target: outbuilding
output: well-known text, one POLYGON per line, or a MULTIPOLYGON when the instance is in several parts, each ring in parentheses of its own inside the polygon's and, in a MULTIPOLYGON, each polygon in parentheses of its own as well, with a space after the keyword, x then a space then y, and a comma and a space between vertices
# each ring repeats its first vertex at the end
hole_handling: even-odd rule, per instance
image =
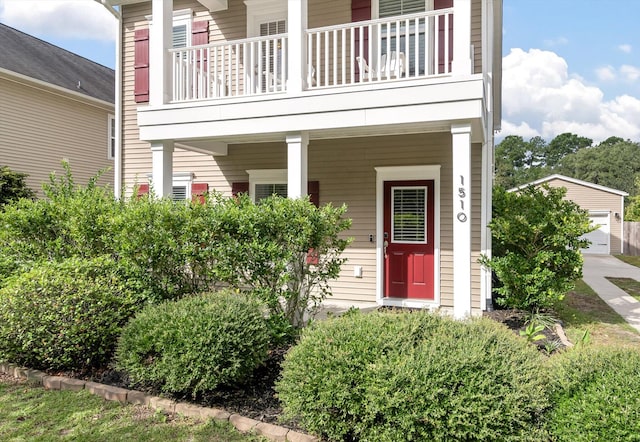
POLYGON ((590 220, 598 228, 585 236, 591 243, 583 252, 589 254, 621 254, 623 249, 623 230, 624 198, 629 193, 607 187, 558 174, 554 174, 510 190, 515 191, 532 185, 536 186, 547 184, 552 187, 565 187, 567 191, 565 198, 574 202, 584 209, 588 211, 590 220))

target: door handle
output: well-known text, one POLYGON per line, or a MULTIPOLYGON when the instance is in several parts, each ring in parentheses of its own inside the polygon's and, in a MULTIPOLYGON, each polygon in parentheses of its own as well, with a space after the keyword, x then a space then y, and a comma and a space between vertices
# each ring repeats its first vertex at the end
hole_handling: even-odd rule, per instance
POLYGON ((387 240, 386 239, 383 243, 383 251, 385 259, 388 257, 387 252, 387 248, 389 244, 387 240))

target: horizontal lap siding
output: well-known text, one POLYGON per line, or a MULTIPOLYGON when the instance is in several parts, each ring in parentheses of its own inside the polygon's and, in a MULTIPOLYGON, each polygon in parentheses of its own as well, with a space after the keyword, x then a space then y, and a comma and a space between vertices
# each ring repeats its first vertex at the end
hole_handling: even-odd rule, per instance
POLYGON ((589 211, 602 211, 610 213, 610 250, 611 254, 618 254, 622 253, 621 249, 622 233, 622 197, 605 191, 600 190, 558 179, 555 179, 548 182, 549 185, 555 187, 565 187, 567 190, 566 199, 573 201, 582 208, 589 211), (620 213, 620 220, 615 219, 614 213, 620 213))
POLYGON ((61 166, 61 161, 66 158, 71 166, 74 178, 77 183, 84 184, 101 169, 110 168, 99 181, 100 185, 113 185, 113 161, 108 159, 108 115, 113 114, 113 110, 100 108, 54 93, 5 79, 0 77, 0 165, 8 165, 11 169, 29 174, 27 185, 41 195, 41 183, 49 181, 49 174, 54 170, 59 177, 64 172, 61 166))
MULTIPOLYGON (((151 14, 150 3, 124 6, 123 35, 123 159, 123 182, 129 195, 135 183, 147 182, 151 169, 151 153, 149 143, 140 140, 137 122, 137 108, 141 105, 134 102, 133 92, 134 88, 133 66, 134 60, 134 43, 133 38, 135 30, 148 27, 146 16, 151 14)), ((210 20, 209 37, 210 42, 241 39, 246 37, 246 8, 242 1, 230 1, 229 10, 211 13, 197 1, 174 1, 174 10, 189 8, 194 12, 194 21, 210 20)), ((211 156, 176 148, 174 154, 174 172, 193 172, 195 181, 214 183, 220 175, 216 162, 211 156)))
POLYGON ((474 47, 473 55, 474 57, 474 73, 482 73, 482 8, 480 0, 472 0, 471 25, 471 43, 474 47))

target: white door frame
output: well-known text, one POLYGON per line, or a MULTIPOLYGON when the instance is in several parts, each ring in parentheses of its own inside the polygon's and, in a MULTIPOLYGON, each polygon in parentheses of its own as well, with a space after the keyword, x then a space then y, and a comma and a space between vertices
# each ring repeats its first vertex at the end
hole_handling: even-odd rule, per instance
POLYGON ((417 165, 410 166, 375 167, 376 173, 376 301, 379 305, 403 307, 426 308, 433 309, 440 306, 440 169, 441 165, 417 165), (384 298, 384 181, 415 181, 417 180, 434 180, 434 186, 434 300, 426 300, 398 298, 384 298))

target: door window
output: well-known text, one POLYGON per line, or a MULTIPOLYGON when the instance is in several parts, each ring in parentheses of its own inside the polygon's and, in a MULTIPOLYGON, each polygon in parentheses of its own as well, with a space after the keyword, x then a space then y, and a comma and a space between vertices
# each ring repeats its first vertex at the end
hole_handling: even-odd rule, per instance
POLYGON ((426 228, 427 228, 425 215, 426 209, 426 187, 392 187, 392 241, 396 243, 427 244, 426 228))

